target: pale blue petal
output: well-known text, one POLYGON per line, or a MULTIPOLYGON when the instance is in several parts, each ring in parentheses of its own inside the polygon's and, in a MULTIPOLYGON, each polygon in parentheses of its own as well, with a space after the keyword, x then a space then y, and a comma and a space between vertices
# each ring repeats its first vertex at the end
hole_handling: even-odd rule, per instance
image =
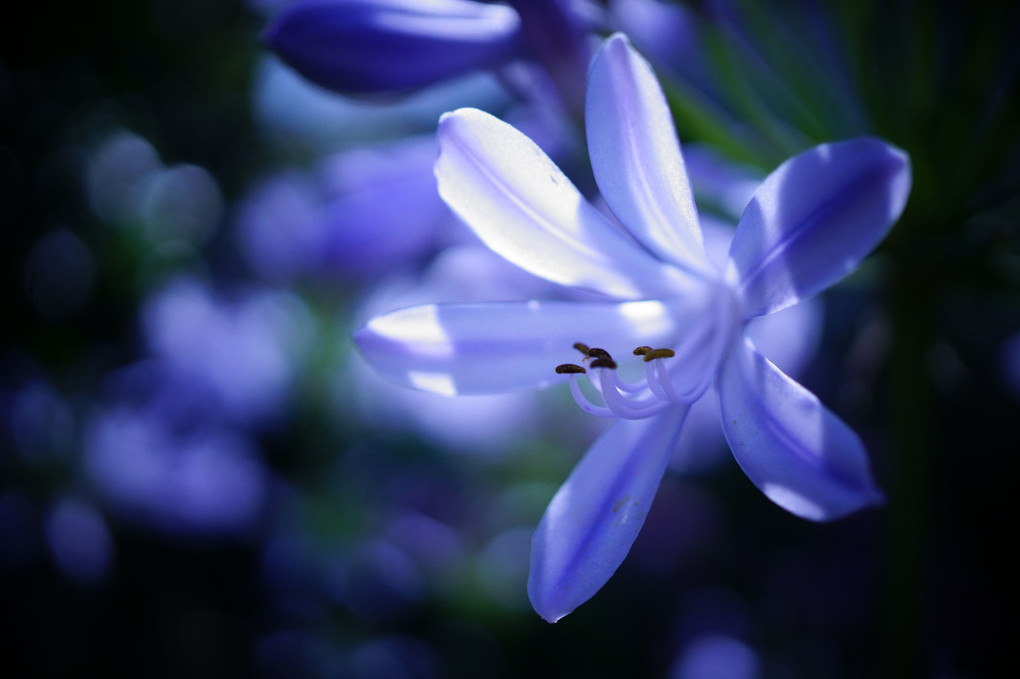
POLYGON ((441 152, 435 170, 441 197, 494 252, 531 273, 560 284, 592 290, 618 299, 657 298, 678 290, 685 280, 679 271, 660 262, 615 227, 593 207, 537 145, 507 123, 477 109, 462 109, 442 116, 438 134, 441 152))
POLYGON ((724 432, 735 458, 752 482, 774 502, 793 514, 816 521, 831 520, 883 500, 872 478, 866 453, 856 434, 843 422, 823 406, 815 396, 783 373, 760 354, 747 339, 736 343, 722 370, 718 386, 724 432))
POLYGON ((590 70, 586 111, 586 128, 590 158, 598 186, 607 203, 621 223, 650 250, 665 260, 692 271, 709 272, 697 212, 669 107, 649 64, 633 49, 623 34, 616 34, 607 40, 595 57, 590 70))
POLYGON ((769 313, 816 294, 853 271, 887 233, 904 208, 911 186, 909 159, 904 152, 877 139, 861 138, 850 141, 820 145, 788 160, 767 177, 742 215, 730 251, 730 275, 741 289, 745 302, 745 318, 769 313))
POLYGON ((610 578, 628 553, 644 522, 682 427, 688 409, 678 407, 646 420, 619 420, 600 436, 553 498, 534 534, 528 588, 529 597, 536 612, 549 622, 556 622, 593 596, 610 578))
POLYGON ((377 316, 355 333, 355 341, 365 359, 376 371, 398 383, 423 390, 449 394, 493 393, 541 387, 566 379, 554 372, 557 364, 581 362, 582 356, 572 345, 579 342, 629 354, 633 348, 645 344, 664 347, 683 325, 683 311, 656 301, 617 303, 533 302, 430 305, 412 307, 377 316))

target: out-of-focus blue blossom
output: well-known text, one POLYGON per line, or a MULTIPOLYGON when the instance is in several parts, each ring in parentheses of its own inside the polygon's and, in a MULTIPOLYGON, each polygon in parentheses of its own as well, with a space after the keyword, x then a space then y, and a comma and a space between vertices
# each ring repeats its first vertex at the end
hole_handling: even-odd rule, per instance
POLYGON ((425 581, 417 563, 405 551, 383 539, 372 539, 357 545, 354 549, 335 554, 329 559, 326 574, 326 589, 331 596, 359 617, 372 622, 388 622, 407 618, 416 605, 424 598, 425 581))
POLYGON ((447 671, 437 654, 427 643, 414 637, 393 635, 388 637, 382 637, 367 641, 352 650, 344 664, 341 676, 350 677, 354 679, 371 679, 375 677, 392 677, 396 679, 431 679, 445 676, 447 671))
POLYGON ((22 458, 31 464, 44 464, 67 460, 71 455, 75 441, 75 422, 71 407, 52 386, 42 381, 32 381, 13 395, 9 415, 11 432, 15 448, 22 458))
POLYGON ((169 363, 187 379, 204 386, 216 396, 227 418, 248 425, 264 424, 281 417, 292 388, 297 368, 311 345, 313 329, 311 318, 303 302, 292 293, 261 291, 243 295, 234 300, 220 299, 196 280, 183 278, 171 282, 147 303, 142 313, 146 338, 154 354, 169 363))
POLYGON ((92 154, 86 178, 86 183, 90 205, 99 217, 109 223, 121 224, 140 219, 146 184, 162 169, 163 165, 158 153, 148 141, 139 136, 126 131, 112 133, 92 154))
POLYGON ((672 679, 758 679, 762 674, 762 663, 754 649, 741 640, 721 635, 714 635, 694 639, 685 646, 674 664, 670 675, 672 679))
POLYGON ((82 312, 91 297, 95 284, 96 274, 93 254, 77 235, 66 229, 58 229, 41 238, 33 247, 24 264, 24 280, 25 288, 39 314, 52 322, 65 322, 82 312))
POLYGON ((691 590, 686 595, 675 624, 679 647, 669 675, 674 679, 755 679, 763 674, 762 659, 747 639, 754 633, 751 611, 735 592, 715 586, 708 586, 691 590))
POLYGON ((307 173, 297 170, 287 170, 270 177, 253 187, 240 207, 236 221, 238 246, 252 269, 265 279, 274 283, 290 281, 317 270, 323 258, 324 230, 328 225, 321 215, 324 200, 319 186, 307 173))
POLYGON ((47 550, 56 571, 73 583, 85 586, 99 585, 106 580, 114 558, 113 539, 104 517, 82 486, 78 477, 80 463, 78 452, 80 442, 76 414, 72 403, 44 380, 34 379, 3 399, 3 439, 9 436, 15 456, 9 459, 0 456, 0 472, 14 479, 33 479, 33 498, 13 491, 0 495, 0 566, 21 566, 37 563, 47 550))
POLYGON ((145 234, 152 243, 162 244, 180 241, 191 244, 201 245, 209 239, 218 227, 224 211, 223 200, 216 182, 206 169, 193 165, 180 165, 164 169, 152 177, 145 190, 142 207, 145 234))
POLYGON ((319 153, 358 144, 386 140, 433 129, 440 114, 452 108, 468 105, 490 110, 502 109, 510 99, 504 87, 489 73, 473 73, 424 88, 397 100, 382 102, 347 96, 317 87, 283 64, 274 56, 266 56, 258 64, 254 77, 252 108, 259 132, 275 145, 285 148, 296 147, 319 153))
POLYGON ((544 69, 560 94, 568 110, 583 106, 585 91, 585 77, 592 52, 589 44, 588 31, 592 24, 597 23, 598 17, 587 11, 592 7, 579 0, 509 0, 509 4, 517 11, 521 18, 523 40, 536 60, 544 69))
POLYGON ((157 152, 148 141, 130 132, 122 131, 111 134, 91 155, 86 181, 90 204, 98 216, 106 222, 119 228, 136 230, 149 246, 160 248, 185 246, 197 247, 208 241, 218 228, 224 212, 224 203, 217 181, 203 168, 189 164, 164 165, 157 152))
POLYGON ((526 606, 523 599, 519 594, 526 586, 529 566, 528 552, 533 532, 527 527, 515 527, 504 531, 495 536, 485 547, 479 556, 476 570, 480 585, 490 598, 498 602, 506 609, 515 610, 526 606))
POLYGON ((402 0, 310 0, 290 5, 266 30, 262 37, 282 58, 311 81, 337 91, 360 92, 396 91, 421 87, 472 70, 499 65, 520 53, 520 17, 508 7, 461 0, 434 0, 424 3, 402 0))
POLYGON ((45 533, 56 563, 62 572, 72 580, 86 585, 96 584, 104 579, 110 569, 113 556, 113 541, 105 521, 99 511, 89 503, 73 498, 62 498, 55 503, 48 513, 45 526, 45 533))
POLYGON ((223 422, 223 406, 210 385, 200 382, 172 363, 153 361, 127 368, 112 380, 110 403, 97 411, 88 426, 84 444, 85 464, 93 483, 110 507, 127 520, 153 526, 169 533, 202 537, 227 535, 248 536, 258 527, 269 497, 270 475, 261 462, 257 444, 243 431, 223 422))
POLYGON ((289 5, 266 30, 263 38, 282 58, 310 81, 339 92, 397 92, 415 89, 478 70, 505 67, 520 59, 538 62, 559 92, 568 109, 579 106, 583 99, 584 75, 590 53, 587 43, 588 18, 567 0, 517 0, 509 6, 463 0, 437 0, 425 3, 408 0, 310 0, 289 5))
POLYGON ((311 173, 293 170, 277 175, 255 189, 239 213, 238 226, 240 243, 254 269, 269 280, 289 280, 314 274, 353 279, 378 276, 395 267, 416 266, 440 246, 444 223, 454 221, 437 194, 431 169, 437 150, 433 136, 402 140, 377 147, 352 150, 324 158, 311 173))
POLYGON ((648 65, 619 34, 608 40, 591 65, 586 116, 589 151, 601 194, 643 250, 594 210, 541 150, 512 127, 478 110, 462 110, 445 116, 439 128, 441 155, 436 169, 441 195, 492 249, 519 266, 553 282, 601 293, 618 303, 555 303, 428 305, 373 318, 355 337, 364 355, 377 370, 402 384, 447 393, 483 393, 543 386, 554 382, 548 367, 570 360, 570 346, 581 339, 601 347, 667 346, 663 352, 643 347, 645 377, 621 379, 611 356, 582 347, 598 400, 583 395, 576 375, 586 368, 569 364, 556 370, 569 375, 572 392, 584 411, 619 419, 593 446, 552 501, 534 536, 529 594, 538 613, 554 622, 594 595, 621 563, 643 522, 691 404, 714 384, 719 391, 724 431, 733 453, 749 478, 773 501, 797 515, 816 520, 832 519, 879 501, 863 447, 854 433, 810 393, 767 361, 744 336, 746 323, 818 293, 851 272, 898 219, 910 190, 909 163, 904 153, 873 138, 823 145, 790 159, 765 179, 740 219, 724 273, 707 256, 668 106, 648 65))

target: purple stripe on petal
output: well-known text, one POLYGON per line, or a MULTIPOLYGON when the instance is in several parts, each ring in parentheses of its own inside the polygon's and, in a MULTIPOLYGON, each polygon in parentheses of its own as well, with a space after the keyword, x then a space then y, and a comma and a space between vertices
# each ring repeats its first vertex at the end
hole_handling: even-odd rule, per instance
POLYGON ((850 273, 884 237, 905 206, 911 184, 910 161, 904 152, 877 139, 862 138, 844 142, 820 145, 786 161, 765 179, 741 217, 730 251, 730 275, 743 291, 746 318, 773 312, 819 292, 850 273))
POLYGON ((494 67, 516 57, 521 46, 520 19, 510 7, 459 0, 430 0, 426 3, 403 0, 356 0, 336 1, 311 0, 295 4, 280 14, 264 33, 263 38, 284 60, 310 81, 338 92, 368 93, 406 90, 425 86, 478 69, 494 67))
POLYGON ((823 406, 815 396, 783 373, 760 354, 747 339, 736 344, 723 367, 718 387, 724 432, 735 458, 752 482, 774 502, 793 514, 816 521, 831 520, 882 501, 882 495, 873 482, 866 453, 856 434, 843 422, 823 406))
POLYGON ((608 580, 626 557, 644 522, 687 414, 687 408, 673 408, 655 417, 640 421, 619 420, 597 440, 553 498, 534 535, 528 587, 529 597, 536 612, 549 622, 556 622, 593 596, 608 580))

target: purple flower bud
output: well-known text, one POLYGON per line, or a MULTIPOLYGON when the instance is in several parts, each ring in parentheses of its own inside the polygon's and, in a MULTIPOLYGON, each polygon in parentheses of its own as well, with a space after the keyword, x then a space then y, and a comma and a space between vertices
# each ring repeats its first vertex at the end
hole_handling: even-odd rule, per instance
POLYGON ((262 37, 285 61, 312 82, 335 91, 365 93, 391 92, 421 87, 476 70, 497 66, 516 56, 520 47, 520 19, 510 7, 459 0, 431 0, 428 4, 406 0, 310 0, 297 3, 279 15, 262 37))
POLYGON ((593 53, 588 42, 589 29, 573 4, 566 0, 511 0, 511 4, 521 17, 523 38, 532 57, 544 67, 560 92, 567 106, 579 112, 583 111, 588 65, 593 53))

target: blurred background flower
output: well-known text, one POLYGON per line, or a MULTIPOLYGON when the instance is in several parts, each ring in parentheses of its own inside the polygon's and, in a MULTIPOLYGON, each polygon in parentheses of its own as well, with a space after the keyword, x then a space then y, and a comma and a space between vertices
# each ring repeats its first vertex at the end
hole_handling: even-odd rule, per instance
POLYGON ((25 6, 0 27, 0 224, 5 329, 0 344, 0 668, 2 676, 370 677, 661 676, 681 677, 1000 676, 1012 663, 1008 497, 1016 474, 1020 300, 1020 48, 1014 38, 1020 10, 1015 3, 673 1, 275 0, 104 0, 25 6), (783 159, 816 143, 873 133, 910 152, 916 183, 904 217, 863 269, 811 305, 752 330, 769 355, 862 434, 888 505, 826 526, 803 523, 764 501, 719 447, 716 414, 694 415, 638 542, 610 585, 575 615, 551 627, 530 610, 525 591, 530 533, 557 486, 600 429, 560 391, 464 401, 402 391, 362 369, 349 334, 368 315, 421 301, 546 298, 568 294, 492 258, 439 202, 432 176, 435 122, 443 111, 474 105, 509 120, 539 142, 583 191, 593 193, 578 107, 589 50, 611 30, 624 30, 657 68, 675 116, 700 211, 723 243, 757 183, 783 159), (311 55, 311 41, 279 42, 287 18, 311 3, 328 13, 402 11, 405 20, 382 28, 347 22, 353 39, 311 55), (307 74, 337 70, 340 56, 377 74, 367 89, 307 74), (488 26, 458 36, 455 18, 488 26), (378 81, 379 68, 403 82, 378 81), (378 47, 392 59, 366 59, 378 47))

